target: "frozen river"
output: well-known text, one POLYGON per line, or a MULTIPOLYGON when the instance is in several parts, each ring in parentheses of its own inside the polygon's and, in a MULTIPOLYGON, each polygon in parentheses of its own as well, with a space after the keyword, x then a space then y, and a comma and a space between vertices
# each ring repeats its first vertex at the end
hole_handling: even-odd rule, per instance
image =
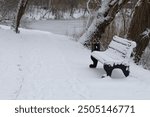
POLYGON ((85 28, 86 24, 86 20, 82 19, 82 20, 77 19, 79 20, 47 20, 33 21, 28 24, 27 23, 27 28, 39 30, 47 31, 57 34, 65 35, 70 36, 76 37, 80 36, 83 32, 85 28))

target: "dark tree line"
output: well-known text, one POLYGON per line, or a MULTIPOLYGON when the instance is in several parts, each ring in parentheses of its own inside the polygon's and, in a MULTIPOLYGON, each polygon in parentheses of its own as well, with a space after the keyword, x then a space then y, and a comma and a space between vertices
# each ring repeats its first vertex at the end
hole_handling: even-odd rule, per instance
MULTIPOLYGON (((57 18, 55 19, 59 18, 59 13, 62 12, 62 13, 66 12, 70 12, 70 16, 73 16, 74 11, 77 9, 85 9, 86 11, 86 0, 29 0, 29 2, 28 2, 26 10, 29 12, 29 9, 35 8, 40 9, 44 9, 51 13, 53 13, 53 15, 57 18)), ((3 19, 12 19, 14 14, 16 13, 18 4, 20 0, 4 0, 0 1, 0 19, 1 21, 3 16, 3 19)))

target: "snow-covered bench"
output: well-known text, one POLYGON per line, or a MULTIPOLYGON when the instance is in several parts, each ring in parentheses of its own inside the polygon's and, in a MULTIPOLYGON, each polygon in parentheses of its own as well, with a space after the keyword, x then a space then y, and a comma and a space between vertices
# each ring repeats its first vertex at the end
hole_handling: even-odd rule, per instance
POLYGON ((136 43, 132 41, 118 37, 119 36, 114 36, 108 47, 109 48, 105 51, 99 52, 101 51, 93 51, 91 54, 91 58, 93 58, 94 56, 93 62, 94 63, 89 66, 91 68, 96 68, 97 64, 98 61, 102 63, 103 65, 103 67, 107 74, 105 75, 110 76, 111 76, 113 69, 118 68, 120 68, 123 72, 126 77, 128 76, 130 71, 129 70, 129 61, 131 54, 133 50, 133 48, 137 47, 136 46, 136 43))

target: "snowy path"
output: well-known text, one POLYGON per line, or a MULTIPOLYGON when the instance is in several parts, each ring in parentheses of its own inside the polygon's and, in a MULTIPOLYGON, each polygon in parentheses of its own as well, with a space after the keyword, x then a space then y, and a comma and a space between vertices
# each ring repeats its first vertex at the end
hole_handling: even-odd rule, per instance
MULTIPOLYGON (((59 47, 61 43, 67 50, 64 40, 51 40, 49 36, 47 40, 46 38, 42 43, 42 39, 36 40, 36 44, 32 43, 28 43, 28 49, 27 53, 23 56, 24 65, 23 63, 24 69, 27 71, 24 71, 26 75, 25 77, 27 78, 24 82, 24 86, 23 86, 19 96, 18 95, 18 99, 22 99, 26 98, 27 99, 36 99, 40 98, 41 99, 55 99, 66 98, 71 99, 72 97, 77 99, 81 96, 75 93, 79 90, 74 87, 72 87, 75 80, 72 76, 72 73, 66 58, 71 55, 72 51, 71 53, 67 53, 68 55, 64 54, 64 47, 63 49, 59 47), (29 83, 31 79, 32 79, 32 83, 29 83)), ((23 51, 26 51, 26 47, 25 47, 23 51)))
POLYGON ((84 48, 78 43, 69 40, 66 36, 56 35, 51 33, 39 31, 25 30, 21 30, 21 34, 17 34, 7 29, 0 29, 0 35, 2 35, 0 39, 0 87, 0 99, 150 99, 150 85, 149 87, 150 81, 149 76, 150 72, 143 69, 134 65, 131 66, 131 76, 127 78, 121 78, 123 73, 114 71, 113 78, 100 79, 100 77, 104 72, 100 65, 95 69, 89 69, 88 66, 91 62, 89 57, 90 51, 84 48), (116 75, 120 77, 116 79, 116 75))

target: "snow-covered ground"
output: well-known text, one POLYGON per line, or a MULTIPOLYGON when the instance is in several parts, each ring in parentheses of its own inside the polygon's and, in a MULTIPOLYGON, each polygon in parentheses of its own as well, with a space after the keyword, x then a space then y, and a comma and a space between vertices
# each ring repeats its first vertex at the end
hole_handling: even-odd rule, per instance
POLYGON ((5 26, 0 26, 0 84, 0 99, 118 99, 150 99, 150 71, 145 70, 141 67, 131 63, 131 73, 129 77, 125 78, 120 70, 114 70, 112 78, 107 77, 107 78, 102 79, 99 77, 105 73, 103 69, 101 64, 98 65, 98 68, 94 69, 87 68, 91 62, 90 57, 90 51, 85 48, 77 42, 69 40, 69 37, 44 31, 21 29, 21 34, 16 34, 7 27, 5 26))

